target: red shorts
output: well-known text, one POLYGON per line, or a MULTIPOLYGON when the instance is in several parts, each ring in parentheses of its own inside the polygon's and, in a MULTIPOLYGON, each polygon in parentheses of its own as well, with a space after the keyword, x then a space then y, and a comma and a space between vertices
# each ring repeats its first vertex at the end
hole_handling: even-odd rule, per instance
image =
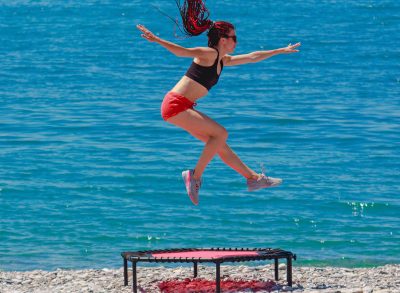
POLYGON ((182 95, 175 92, 168 92, 164 98, 162 103, 161 106, 161 114, 162 118, 166 121, 170 118, 188 109, 193 109, 193 108, 196 104, 188 99, 182 95))

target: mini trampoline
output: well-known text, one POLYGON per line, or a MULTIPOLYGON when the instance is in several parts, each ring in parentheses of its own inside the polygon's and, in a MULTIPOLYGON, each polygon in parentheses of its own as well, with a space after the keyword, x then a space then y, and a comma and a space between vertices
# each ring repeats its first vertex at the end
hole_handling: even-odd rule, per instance
POLYGON ((175 263, 194 263, 194 278, 197 278, 197 269, 198 263, 214 263, 216 266, 216 292, 220 293, 220 263, 229 262, 257 261, 266 260, 274 260, 275 276, 275 280, 278 280, 278 265, 279 259, 286 259, 287 267, 287 284, 292 287, 292 259, 296 260, 296 255, 291 252, 279 249, 263 248, 256 248, 252 249, 244 248, 187 248, 183 249, 155 250, 131 252, 122 252, 124 268, 124 285, 128 286, 128 261, 132 262, 132 289, 134 293, 137 293, 137 262, 175 263))

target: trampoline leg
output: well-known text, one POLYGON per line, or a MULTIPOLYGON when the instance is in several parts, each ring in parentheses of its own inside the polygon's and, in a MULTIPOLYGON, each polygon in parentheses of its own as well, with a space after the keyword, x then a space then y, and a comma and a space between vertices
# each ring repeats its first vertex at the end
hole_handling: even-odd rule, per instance
POLYGON ((133 277, 132 291, 133 293, 137 293, 137 272, 136 267, 137 269, 137 263, 136 261, 132 261, 132 279, 133 277))
POLYGON ((216 286, 215 291, 216 293, 220 293, 221 291, 221 265, 218 261, 216 264, 217 274, 215 281, 215 288, 216 286))
POLYGON ((216 263, 216 293, 220 293, 220 263, 216 263))
POLYGON ((128 266, 127 262, 128 262, 126 258, 124 256, 123 266, 124 264, 124 286, 127 286, 128 284, 128 270, 127 266, 128 266))
POLYGON ((287 278, 288 286, 292 287, 292 259, 293 258, 289 257, 287 259, 287 278))
POLYGON ((275 281, 278 281, 279 280, 279 276, 278 267, 279 269, 278 264, 278 260, 276 257, 274 260, 274 265, 275 277, 275 281))
POLYGON ((198 266, 197 262, 194 262, 194 278, 196 278, 198 274, 198 266))

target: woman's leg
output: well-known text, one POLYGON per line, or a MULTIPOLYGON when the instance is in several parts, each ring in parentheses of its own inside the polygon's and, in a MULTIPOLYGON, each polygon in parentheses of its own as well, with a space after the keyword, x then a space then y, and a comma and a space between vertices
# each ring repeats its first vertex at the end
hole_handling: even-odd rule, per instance
POLYGON ((190 132, 198 133, 210 137, 206 143, 202 153, 196 165, 195 169, 194 178, 196 179, 200 179, 205 169, 208 164, 217 153, 224 144, 228 136, 226 129, 213 120, 208 117, 200 112, 193 109, 188 109, 168 119, 168 123, 169 122, 181 128, 190 132))
MULTIPOLYGON (((231 149, 227 143, 225 143, 225 144, 218 152, 218 154, 223 162, 230 167, 247 179, 251 178, 255 179, 259 177, 259 175, 245 164, 244 164, 234 151, 231 149)), ((209 137, 205 135, 199 134, 200 133, 189 132, 191 135, 200 140, 206 143, 208 141, 209 137)))
POLYGON ((248 179, 253 178, 253 179, 257 179, 259 175, 245 164, 244 164, 233 150, 226 144, 219 150, 218 154, 223 162, 229 166, 243 176, 248 179))
POLYGON ((195 169, 195 175, 196 179, 200 178, 206 166, 211 160, 213 156, 217 153, 225 163, 246 178, 257 178, 258 174, 245 165, 226 143, 227 134, 225 129, 206 115, 196 110, 189 109, 169 119, 168 122, 180 127, 187 131, 195 137, 206 143, 204 150, 195 169), (218 134, 222 134, 222 138, 218 142, 214 141, 218 134), (211 132, 209 128, 213 129, 211 132))

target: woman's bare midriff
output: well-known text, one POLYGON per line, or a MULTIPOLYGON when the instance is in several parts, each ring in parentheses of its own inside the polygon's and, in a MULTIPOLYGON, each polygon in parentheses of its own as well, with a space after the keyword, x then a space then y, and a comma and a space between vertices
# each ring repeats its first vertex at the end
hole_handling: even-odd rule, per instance
POLYGON ((171 91, 174 92, 178 93, 182 95, 193 102, 201 98, 207 94, 208 90, 203 86, 202 85, 186 76, 183 76, 177 84, 173 87, 171 91))

